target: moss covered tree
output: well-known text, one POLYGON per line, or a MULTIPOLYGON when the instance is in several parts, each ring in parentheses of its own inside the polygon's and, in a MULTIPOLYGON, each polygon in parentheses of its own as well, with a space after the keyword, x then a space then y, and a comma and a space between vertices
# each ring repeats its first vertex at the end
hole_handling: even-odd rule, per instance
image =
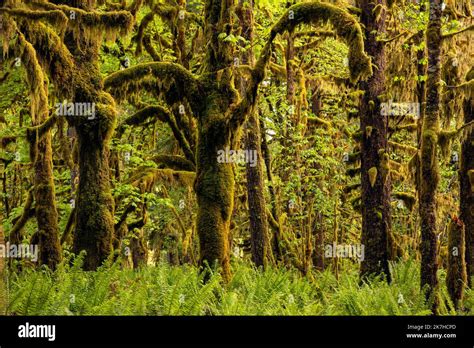
POLYGON ((430 0, 429 19, 426 37, 426 44, 428 61, 426 91, 426 106, 424 114, 421 137, 420 161, 421 175, 419 204, 421 223, 421 287, 425 289, 427 298, 433 303, 433 312, 437 313, 438 303, 438 279, 437 275, 438 265, 437 254, 438 250, 437 241, 437 201, 438 187, 440 178, 439 173, 438 144, 440 127, 441 50, 442 0, 430 0))
MULTIPOLYGON (((3 315, 5 312, 7 304, 7 295, 6 290, 7 290, 6 286, 7 284, 6 273, 5 260, 2 256, 0 259, 0 313, 3 315)), ((3 229, 3 227, 0 223, 0 245, 4 245, 5 241, 3 229)), ((0 214, 0 221, 3 221, 3 217, 1 213, 0 214)))
POLYGON ((364 26, 365 44, 366 50, 375 66, 374 73, 368 80, 360 83, 360 89, 364 91, 359 109, 360 124, 362 135, 360 150, 361 168, 361 181, 362 235, 361 242, 365 248, 365 258, 362 262, 360 271, 363 278, 370 275, 384 275, 390 282, 390 274, 388 262, 388 237, 391 232, 391 182, 388 164, 388 114, 383 112, 381 106, 386 89, 386 63, 385 42, 377 39, 377 35, 383 35, 386 30, 386 11, 387 3, 382 0, 377 1, 359 1, 358 6, 361 10, 361 21, 364 26))
POLYGON ((265 75, 265 70, 271 54, 273 41, 277 35, 292 30, 299 24, 329 22, 335 27, 337 36, 346 41, 350 48, 349 64, 351 71, 351 78, 354 82, 371 74, 370 59, 364 54, 364 46, 360 27, 355 18, 344 10, 332 5, 316 2, 299 4, 291 7, 273 27, 254 67, 249 70, 245 92, 239 92, 235 86, 236 67, 234 63, 234 46, 231 40, 226 40, 234 31, 235 23, 231 12, 235 2, 231 0, 222 1, 208 0, 205 4, 204 37, 208 43, 204 63, 198 77, 178 64, 164 62, 144 63, 111 75, 105 81, 106 86, 119 98, 123 98, 137 90, 144 79, 150 76, 167 83, 161 85, 169 101, 175 92, 184 98, 181 102, 189 105, 198 124, 198 139, 196 155, 196 175, 195 188, 198 204, 197 228, 201 247, 201 262, 213 266, 216 261, 221 268, 224 279, 230 279, 229 229, 234 197, 234 171, 232 163, 218 163, 217 158, 218 151, 228 148, 235 149, 241 128, 257 100, 258 88, 265 75))
MULTIPOLYGON (((76 209, 73 249, 77 253, 83 250, 87 252, 83 267, 88 270, 96 269, 110 255, 112 248, 114 203, 111 195, 109 165, 109 142, 114 130, 116 114, 115 104, 111 96, 103 91, 98 62, 99 51, 104 33, 110 37, 119 32, 123 33, 130 29, 133 22, 132 14, 127 11, 110 11, 102 13, 95 9, 100 5, 95 1, 76 0, 66 5, 61 1, 27 1, 26 8, 7 10, 25 18, 45 18, 52 22, 53 29, 42 25, 20 27, 20 39, 25 36, 32 41, 31 48, 35 50, 39 60, 44 66, 54 84, 61 87, 60 97, 69 98, 72 103, 94 105, 96 115, 69 115, 66 120, 77 132, 78 142, 79 182, 75 201, 76 209)), ((50 220, 56 216, 50 212, 56 206, 51 196, 54 191, 51 187, 53 178, 49 177, 47 184, 37 183, 37 198, 48 197, 47 202, 37 201, 36 205, 39 217, 50 220)), ((47 146, 47 134, 52 122, 45 122, 43 138, 46 143, 42 145, 41 141, 37 141, 38 149, 33 153, 40 159, 48 155, 47 146)), ((41 93, 42 85, 38 83, 35 90, 35 98, 44 98, 45 92, 41 93)), ((44 101, 40 104, 34 101, 33 105, 40 105, 45 115, 48 103, 44 101)), ((55 228, 57 222, 48 221, 48 228, 55 228)), ((39 75, 29 74, 30 78, 36 83, 39 75)), ((51 171, 51 166, 42 165, 39 169, 51 171)), ((44 174, 38 177, 45 180, 44 174)), ((56 237, 56 246, 60 242, 56 237)), ((45 121, 44 116, 39 121, 45 121)))
MULTIPOLYGON (((467 267, 468 281, 470 286, 472 286, 472 278, 474 275, 474 133, 470 132, 464 138, 462 144, 461 165, 459 173, 460 177, 460 220, 464 223, 466 234, 465 238, 466 248, 466 252, 465 259, 467 267)), ((465 97, 463 102, 464 120, 465 126, 474 121, 474 89, 473 85, 474 77, 474 69, 471 68, 465 79, 467 83, 465 97)))
POLYGON ((57 24, 64 23, 66 19, 64 15, 58 12, 44 11, 31 12, 23 8, 1 8, 0 12, 6 15, 11 20, 5 20, 2 35, 4 42, 8 42, 11 36, 16 36, 17 41, 13 50, 17 60, 26 68, 26 80, 30 93, 30 100, 31 104, 30 113, 33 127, 28 130, 28 139, 30 143, 30 155, 34 170, 33 178, 35 209, 35 215, 38 226, 37 236, 40 252, 39 262, 54 269, 63 257, 59 240, 58 215, 56 204, 56 198, 53 177, 51 134, 50 128, 54 123, 54 119, 49 117, 48 92, 48 85, 44 73, 49 70, 48 62, 41 55, 41 47, 35 46, 39 39, 41 28, 48 28, 42 22, 57 24))
MULTIPOLYGON (((254 164, 249 162, 246 164, 247 186, 250 227, 251 238, 252 256, 253 261, 256 265, 265 267, 272 258, 272 254, 269 235, 267 218, 263 170, 263 159, 261 145, 261 137, 259 117, 258 111, 254 108, 249 113, 248 119, 244 129, 245 135, 245 146, 247 150, 254 151, 258 155, 254 164)), ((247 1, 239 0, 238 8, 237 12, 242 30, 241 36, 249 42, 252 47, 254 40, 254 7, 253 0, 247 1)), ((242 64, 247 64, 253 67, 255 63, 254 55, 251 47, 242 54, 242 64)), ((241 91, 244 92, 246 87, 245 81, 241 78, 241 91)))
POLYGON ((466 247, 465 240, 465 226, 461 220, 454 216, 448 227, 448 265, 446 279, 446 283, 449 295, 456 309, 462 308, 462 303, 465 289, 467 282, 467 278, 465 256, 466 247))

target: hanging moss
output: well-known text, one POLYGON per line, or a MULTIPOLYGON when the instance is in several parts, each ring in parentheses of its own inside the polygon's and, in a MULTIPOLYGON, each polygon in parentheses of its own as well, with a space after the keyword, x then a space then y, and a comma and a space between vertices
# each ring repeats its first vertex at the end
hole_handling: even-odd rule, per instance
POLYGON ((448 263, 446 281, 448 292, 456 309, 462 308, 462 304, 464 292, 467 282, 467 275, 465 257, 465 228, 463 222, 456 217, 453 217, 449 225, 448 246, 448 263))
POLYGON ((377 168, 375 167, 371 167, 368 171, 369 180, 371 187, 374 187, 376 180, 378 172, 377 168))
POLYGON ((404 151, 408 153, 415 153, 419 150, 417 148, 410 145, 403 144, 393 141, 389 141, 388 143, 391 147, 395 149, 404 151))
POLYGON ((68 21, 68 19, 65 14, 61 11, 57 10, 44 11, 36 10, 32 10, 17 8, 13 9, 2 7, 0 7, 0 14, 5 13, 11 16, 19 18, 24 18, 30 21, 44 21, 49 23, 56 27, 60 31, 64 30, 68 21))
POLYGON ((99 29, 106 30, 114 28, 122 33, 127 33, 132 27, 134 20, 132 14, 128 11, 114 11, 102 12, 82 9, 77 7, 72 7, 65 5, 58 5, 43 1, 37 0, 33 0, 29 2, 34 6, 56 12, 63 12, 67 19, 69 17, 68 24, 73 26, 77 24, 88 27, 88 29, 99 29))
POLYGON ((55 88, 55 92, 61 100, 72 98, 72 92, 75 69, 74 62, 71 54, 66 47, 57 33, 48 26, 39 23, 32 26, 26 25, 22 26, 22 30, 28 40, 32 45, 38 54, 38 59, 42 68, 48 75, 55 86, 61 86, 61 88, 55 88))
POLYGON ((43 115, 48 115, 48 95, 45 83, 45 77, 42 69, 38 61, 35 49, 26 39, 22 33, 18 33, 20 44, 17 49, 19 50, 18 54, 21 58, 22 63, 27 71, 26 77, 30 91, 30 97, 31 101, 30 105, 31 117, 34 123, 43 115))
POLYGON ((369 77, 372 73, 371 61, 364 51, 364 43, 362 31, 360 25, 356 19, 346 11, 333 5, 321 2, 310 2, 297 4, 289 8, 287 12, 282 16, 280 20, 272 29, 270 36, 271 39, 285 31, 293 31, 296 26, 303 23, 308 24, 316 24, 330 22, 335 29, 337 36, 345 41, 349 48, 349 65, 351 80, 354 83, 361 79, 369 77))
POLYGON ((365 131, 365 135, 367 139, 370 138, 374 129, 372 126, 366 126, 365 131))
POLYGON ((143 63, 124 70, 113 73, 104 80, 104 86, 111 91, 118 100, 123 100, 131 93, 135 91, 141 91, 143 87, 141 83, 146 77, 153 76, 161 81, 163 92, 169 91, 170 88, 166 86, 165 82, 172 83, 176 86, 178 94, 186 96, 189 101, 195 101, 199 104, 202 100, 198 88, 199 84, 197 78, 186 69, 178 64, 166 62, 155 62, 151 63, 143 63))

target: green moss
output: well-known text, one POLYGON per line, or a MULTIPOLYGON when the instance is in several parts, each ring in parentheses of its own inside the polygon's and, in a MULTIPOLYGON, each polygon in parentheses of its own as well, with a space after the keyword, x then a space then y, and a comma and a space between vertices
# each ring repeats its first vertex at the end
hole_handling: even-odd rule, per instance
POLYGON ((378 172, 377 168, 375 167, 371 167, 368 171, 369 180, 371 187, 374 187, 376 180, 378 172))
POLYGON ((286 31, 293 31, 296 26, 303 23, 308 24, 319 24, 329 22, 332 24, 338 37, 344 40, 349 47, 349 63, 350 75, 352 82, 356 82, 361 79, 365 79, 372 74, 371 60, 364 51, 364 43, 362 31, 360 25, 356 19, 345 10, 333 5, 321 2, 311 2, 307 3, 299 3, 289 8, 276 25, 272 28, 271 35, 272 40, 277 34, 281 34, 286 31))
POLYGON ((372 134, 373 130, 373 127, 371 126, 366 126, 365 130, 365 134, 366 138, 370 138, 372 134))
POLYGON ((142 91, 143 87, 143 81, 152 76, 158 80, 164 93, 169 92, 171 84, 175 85, 179 94, 187 97, 189 102, 196 101, 198 105, 202 100, 202 95, 198 90, 199 83, 196 77, 183 67, 178 64, 166 62, 153 62, 151 63, 143 63, 112 74, 104 80, 104 86, 113 93, 114 97, 119 100, 125 100, 132 92, 142 91))
POLYGON ((448 263, 446 281, 448 292, 456 309, 462 308, 463 297, 465 288, 467 283, 467 275, 465 257, 466 252, 465 247, 465 227, 461 220, 454 216, 449 225, 448 246, 448 263))

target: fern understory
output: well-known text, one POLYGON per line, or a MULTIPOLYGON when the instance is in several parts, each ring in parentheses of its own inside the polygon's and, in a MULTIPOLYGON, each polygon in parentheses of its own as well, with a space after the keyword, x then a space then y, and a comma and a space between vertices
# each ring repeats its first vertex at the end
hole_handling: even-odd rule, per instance
MULTIPOLYGON (((203 275, 199 273, 197 268, 190 266, 173 267, 166 264, 136 270, 122 269, 119 264, 104 266, 96 272, 85 272, 81 270, 81 260, 77 259, 69 265, 62 265, 54 274, 47 270, 26 270, 17 275, 10 274, 7 315, 220 315, 430 315, 429 307, 419 289, 419 264, 411 260, 392 264, 393 280, 391 286, 379 278, 359 286, 357 266, 345 263, 338 280, 330 270, 313 273, 305 278, 295 271, 271 269, 264 271, 254 269, 242 263, 234 263, 233 268, 233 279, 227 286, 223 285, 217 271, 213 273, 209 281, 203 283, 203 275)), ((474 311, 474 293, 470 290, 466 291, 463 311, 453 311, 444 283, 445 273, 441 270, 440 277, 442 286, 439 292, 442 300, 440 315, 471 315, 474 311)))

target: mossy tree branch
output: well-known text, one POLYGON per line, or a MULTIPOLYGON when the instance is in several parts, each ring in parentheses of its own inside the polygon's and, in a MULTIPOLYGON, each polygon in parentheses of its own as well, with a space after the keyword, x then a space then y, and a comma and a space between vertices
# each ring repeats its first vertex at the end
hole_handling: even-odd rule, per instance
POLYGON ((153 157, 152 160, 160 166, 160 167, 172 169, 176 171, 187 171, 192 172, 196 170, 195 164, 184 157, 180 156, 172 155, 161 154, 153 157))
MULTIPOLYGON (((200 90, 200 85, 197 78, 189 71, 180 65, 168 62, 154 62, 150 63, 143 63, 114 73, 108 76, 104 81, 104 86, 113 93, 116 98, 121 99, 125 99, 129 92, 139 88, 140 82, 147 77, 152 76, 163 82, 167 81, 171 81, 176 88, 179 95, 184 95, 190 103, 193 109, 197 109, 201 102, 203 96, 200 90)), ((168 92, 167 86, 163 86, 164 92, 168 92)))
POLYGON ((62 11, 65 15, 70 17, 73 12, 75 18, 68 21, 68 25, 73 26, 82 25, 91 28, 118 29, 120 32, 124 33, 129 31, 133 23, 133 17, 131 13, 127 11, 111 11, 107 12, 89 11, 82 9, 65 5, 56 5, 43 0, 30 0, 25 1, 33 7, 40 8, 52 11, 62 11))
POLYGON ((155 117, 162 122, 167 123, 170 127, 172 131, 175 138, 178 142, 188 161, 194 164, 195 162, 195 157, 193 151, 192 151, 188 141, 184 135, 183 131, 178 126, 176 120, 174 116, 170 111, 163 107, 158 105, 148 106, 140 110, 125 120, 119 127, 117 131, 119 137, 124 131, 126 126, 134 126, 142 124, 152 117, 155 117))
POLYGON ((67 23, 68 19, 66 15, 62 11, 56 10, 50 10, 44 11, 36 10, 34 11, 26 9, 19 8, 11 9, 13 8, 0 7, 0 13, 5 13, 11 16, 16 17, 23 18, 34 21, 41 20, 45 20, 50 23, 60 28, 64 28, 67 23))
POLYGON ((331 22, 334 27, 335 33, 337 37, 342 39, 349 47, 349 66, 351 79, 354 83, 361 79, 365 79, 372 74, 371 60, 366 54, 364 50, 364 44, 362 30, 357 20, 348 12, 333 5, 317 2, 312 2, 308 3, 302 3, 291 6, 271 30, 270 35, 252 72, 251 80, 246 91, 243 96, 241 102, 233 109, 232 123, 234 124, 234 128, 244 122, 246 116, 253 105, 255 105, 258 88, 265 75, 265 71, 271 56, 273 42, 277 35, 280 35, 287 31, 292 32, 298 25, 305 24, 331 22))

